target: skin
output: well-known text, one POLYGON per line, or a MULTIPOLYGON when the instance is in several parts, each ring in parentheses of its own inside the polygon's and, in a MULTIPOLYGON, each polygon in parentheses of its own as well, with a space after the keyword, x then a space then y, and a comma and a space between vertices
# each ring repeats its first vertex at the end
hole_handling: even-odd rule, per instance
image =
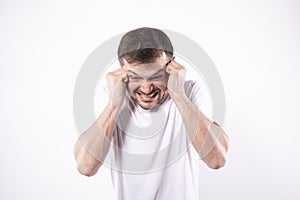
POLYGON ((210 121, 189 99, 186 95, 184 89, 185 76, 186 72, 185 68, 178 63, 173 59, 167 58, 165 54, 150 65, 130 64, 125 61, 122 67, 112 72, 108 73, 106 77, 110 93, 109 103, 93 125, 80 136, 74 147, 74 155, 77 162, 77 167, 80 173, 87 176, 91 176, 96 174, 106 156, 109 149, 114 127, 116 123, 115 120, 123 103, 127 90, 135 103, 145 109, 151 109, 161 104, 165 99, 167 95, 174 101, 181 115, 189 137, 194 147, 199 154, 200 158, 212 169, 217 169, 225 165, 226 158, 226 154, 228 147, 229 141, 227 136, 220 126, 210 121))
POLYGON ((168 95, 167 90, 168 77, 169 75, 166 71, 166 64, 165 59, 157 59, 155 63, 140 65, 132 66, 127 63, 126 65, 128 81, 127 85, 127 89, 131 97, 134 101, 136 103, 140 106, 145 109, 151 109, 157 106, 162 103, 167 95, 168 95))

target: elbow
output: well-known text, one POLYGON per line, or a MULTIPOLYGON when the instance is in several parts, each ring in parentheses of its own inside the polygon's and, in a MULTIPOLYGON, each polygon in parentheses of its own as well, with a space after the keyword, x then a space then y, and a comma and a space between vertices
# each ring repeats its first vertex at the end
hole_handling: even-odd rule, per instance
POLYGON ((98 170, 101 165, 101 162, 100 162, 89 154, 89 152, 84 148, 83 147, 79 140, 78 139, 77 145, 74 146, 74 156, 77 163, 77 169, 79 173, 85 176, 90 177, 96 174, 98 170))
POLYGON ((221 168, 225 166, 226 162, 226 158, 224 157, 220 157, 222 158, 214 158, 210 160, 210 161, 206 163, 209 168, 214 169, 216 170, 221 168))
POLYGON ((79 172, 81 174, 85 176, 90 177, 96 174, 97 173, 97 169, 96 169, 92 167, 86 166, 82 166, 78 165, 77 168, 77 169, 79 172))
POLYGON ((225 166, 226 162, 227 152, 228 151, 229 139, 227 135, 223 132, 223 137, 220 138, 220 142, 217 142, 217 143, 213 148, 209 154, 203 159, 209 168, 217 170, 225 166))
POLYGON ((94 159, 89 158, 91 159, 77 159, 77 169, 79 173, 85 176, 89 177, 94 176, 97 172, 101 165, 101 162, 98 161, 94 159))
POLYGON ((211 151, 211 153, 202 158, 202 159, 209 168, 214 169, 216 170, 221 168, 225 166, 226 162, 226 153, 212 153, 211 151))
POLYGON ((221 168, 225 166, 226 162, 226 151, 217 152, 213 151, 215 152, 210 152, 209 154, 202 158, 202 159, 209 168, 214 169, 216 170, 221 168))

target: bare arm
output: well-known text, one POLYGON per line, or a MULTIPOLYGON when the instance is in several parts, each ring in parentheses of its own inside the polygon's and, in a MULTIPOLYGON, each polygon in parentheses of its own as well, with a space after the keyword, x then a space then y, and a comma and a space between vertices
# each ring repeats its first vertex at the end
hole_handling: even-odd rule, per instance
POLYGON ((74 155, 77 162, 77 168, 80 173, 86 176, 91 176, 97 173, 97 172, 105 158, 107 154, 109 149, 114 127, 115 125, 114 113, 116 113, 116 109, 112 108, 112 106, 108 105, 92 126, 82 134, 75 144, 74 149, 74 155))
POLYGON ((225 165, 226 157, 226 153, 228 149, 228 145, 229 141, 227 136, 220 126, 212 122, 190 101, 188 97, 184 95, 180 95, 180 99, 175 97, 172 98, 179 109, 182 117, 190 139, 194 147, 197 151, 202 159, 210 168, 217 169, 225 165))
POLYGON ((97 119, 92 126, 82 133, 80 137, 75 144, 74 149, 74 156, 77 163, 77 168, 80 173, 86 176, 91 176, 97 173, 97 172, 104 160, 109 150, 114 128, 116 123, 116 118, 123 102, 125 95, 125 90, 124 81, 126 77, 126 71, 121 68, 109 73, 107 76, 107 80, 110 92, 110 99, 108 104, 104 110, 97 119))
POLYGON ((170 74, 168 84, 168 91, 171 98, 175 103, 180 112, 189 137, 194 147, 198 152, 200 157, 210 168, 217 169, 225 165, 226 159, 226 155, 228 148, 229 142, 228 137, 219 125, 209 120, 190 100, 186 95, 184 90, 185 74, 185 68, 173 60, 167 67, 167 72, 170 74))

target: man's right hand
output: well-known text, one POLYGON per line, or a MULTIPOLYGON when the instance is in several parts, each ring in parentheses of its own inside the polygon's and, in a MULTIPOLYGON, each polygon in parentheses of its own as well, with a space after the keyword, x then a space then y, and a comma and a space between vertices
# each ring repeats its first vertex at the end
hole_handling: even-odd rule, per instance
POLYGON ((125 84, 128 80, 127 75, 127 69, 126 71, 123 67, 108 73, 106 77, 107 82, 108 84, 110 95, 110 101, 111 105, 115 108, 119 108, 122 106, 126 93, 126 89, 125 84))

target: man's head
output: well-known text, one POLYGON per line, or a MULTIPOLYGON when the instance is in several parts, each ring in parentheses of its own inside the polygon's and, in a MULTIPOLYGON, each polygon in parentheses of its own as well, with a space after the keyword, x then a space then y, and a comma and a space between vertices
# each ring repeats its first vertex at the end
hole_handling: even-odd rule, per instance
POLYGON ((141 28, 133 30, 125 34, 122 38, 119 45, 118 52, 118 58, 121 65, 124 65, 123 58, 130 64, 150 63, 155 61, 158 58, 162 56, 163 50, 170 59, 173 55, 173 47, 171 42, 167 35, 159 29, 150 28, 144 27, 146 28, 141 28))
POLYGON ((173 47, 167 35, 160 30, 152 28, 139 28, 126 33, 122 38, 118 50, 118 57, 120 64, 128 70, 128 80, 127 89, 131 96, 137 104, 146 109, 150 109, 159 104, 162 103, 166 96, 168 76, 166 69, 167 63, 173 58, 173 47))

